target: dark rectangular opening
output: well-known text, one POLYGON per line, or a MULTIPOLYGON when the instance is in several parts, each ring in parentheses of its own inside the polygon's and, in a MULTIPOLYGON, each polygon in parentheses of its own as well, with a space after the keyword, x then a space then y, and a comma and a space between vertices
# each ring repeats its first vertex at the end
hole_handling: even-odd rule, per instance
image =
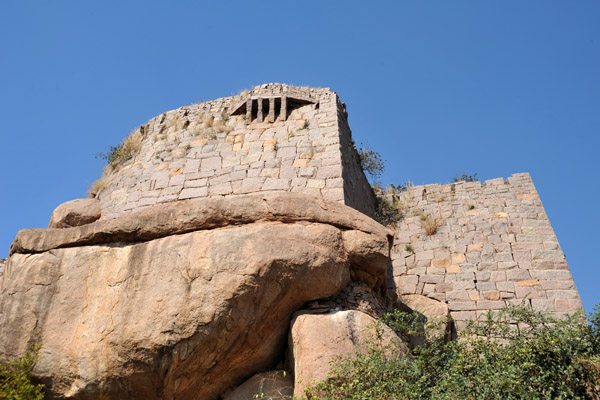
POLYGON ((274 106, 275 109, 274 118, 276 122, 279 118, 281 109, 281 98, 277 97, 276 99, 275 97, 274 106))
POLYGON ((262 103, 263 120, 267 120, 269 113, 269 108, 270 110, 269 103, 269 99, 261 99, 262 103))
POLYGON ((259 100, 256 99, 252 100, 251 113, 251 121, 256 119, 258 115, 258 101, 259 100))

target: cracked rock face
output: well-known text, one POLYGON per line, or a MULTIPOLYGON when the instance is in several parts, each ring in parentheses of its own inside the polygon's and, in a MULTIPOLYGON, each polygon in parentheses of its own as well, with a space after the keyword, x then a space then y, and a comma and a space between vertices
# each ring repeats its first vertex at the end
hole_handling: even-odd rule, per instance
POLYGON ((13 245, 0 290, 0 360, 21 356, 30 343, 42 343, 40 354, 34 373, 47 384, 52 398, 102 399, 110 398, 153 399, 213 399, 258 371, 272 367, 282 356, 292 313, 306 302, 334 295, 352 279, 362 277, 373 289, 380 289, 385 277, 389 247, 389 232, 353 209, 331 202, 305 196, 287 194, 283 196, 266 196, 221 200, 197 200, 160 206, 124 217, 72 228, 21 231, 13 245))

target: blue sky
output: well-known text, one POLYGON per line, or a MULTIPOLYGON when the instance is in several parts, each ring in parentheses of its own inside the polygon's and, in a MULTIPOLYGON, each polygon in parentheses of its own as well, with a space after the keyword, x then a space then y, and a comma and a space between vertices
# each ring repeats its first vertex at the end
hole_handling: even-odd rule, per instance
POLYGON ((100 175, 104 162, 93 156, 126 137, 131 130, 164 111, 192 103, 230 95, 257 84, 272 82, 331 87, 347 104, 355 142, 368 144, 386 159, 385 183, 445 183, 463 172, 476 173, 484 180, 520 172, 530 172, 564 251, 587 312, 600 300, 599 217, 600 79, 600 1, 419 1, 359 2, 355 1, 251 2, 145 1, 49 1, 5 0, 0 13, 0 129, 2 140, 0 214, 0 257, 6 257, 10 243, 20 228, 46 227, 53 209, 64 201, 85 196, 87 187, 100 175))

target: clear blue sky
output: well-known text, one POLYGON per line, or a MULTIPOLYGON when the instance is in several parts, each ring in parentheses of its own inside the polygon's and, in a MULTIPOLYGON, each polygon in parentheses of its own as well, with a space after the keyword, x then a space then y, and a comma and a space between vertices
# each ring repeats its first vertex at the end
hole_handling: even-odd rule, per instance
POLYGON ((517 172, 530 172, 566 255, 587 312, 600 300, 599 168, 600 128, 600 1, 358 1, 238 1, 50 1, 4 0, 0 13, 0 130, 2 137, 0 212, 0 258, 7 255, 9 245, 20 228, 46 227, 52 210, 62 202, 85 196, 87 187, 100 175, 104 163, 93 156, 116 144, 133 129, 161 112, 199 101, 231 95, 253 85, 270 82, 330 87, 346 102, 356 143, 368 142, 388 163, 382 182, 443 183, 464 172, 477 172, 482 179, 505 177, 517 172))

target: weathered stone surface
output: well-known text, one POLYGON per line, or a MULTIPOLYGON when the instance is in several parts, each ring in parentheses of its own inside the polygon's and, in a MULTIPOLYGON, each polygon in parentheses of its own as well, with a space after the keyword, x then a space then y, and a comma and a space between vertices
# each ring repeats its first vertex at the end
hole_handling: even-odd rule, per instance
POLYGON ((91 223, 99 219, 101 215, 100 200, 88 198, 86 199, 77 199, 66 202, 58 206, 53 212, 49 224, 49 228, 66 228, 79 226, 91 223))
POLYGON ((7 264, 0 296, 0 360, 22 355, 29 343, 41 343, 43 347, 34 373, 47 384, 56 398, 212 399, 253 373, 274 366, 283 350, 292 313, 307 302, 336 295, 359 270, 384 283, 388 251, 387 230, 353 209, 323 200, 291 195, 182 202, 160 205, 134 215, 75 228, 21 231, 7 264), (26 248, 37 254, 22 253, 26 248))
POLYGON ((315 314, 300 312, 295 315, 292 321, 288 342, 290 347, 290 364, 293 368, 294 378, 294 395, 301 399, 305 388, 316 382, 326 379, 331 369, 330 362, 337 358, 353 355, 355 350, 365 351, 370 344, 388 346, 394 343, 398 350, 389 356, 404 356, 409 349, 390 328, 383 325, 382 340, 377 341, 375 328, 376 320, 366 314, 359 311, 349 310, 347 311, 339 311, 327 314, 315 314))
POLYGON ((354 229, 381 237, 391 237, 391 232, 373 220, 359 212, 336 202, 297 193, 283 193, 276 195, 260 195, 241 197, 196 199, 163 204, 118 218, 97 221, 85 226, 62 229, 27 229, 19 231, 10 249, 10 254, 19 253, 36 253, 58 248, 118 242, 134 242, 153 239, 197 230, 214 228, 260 221, 296 221, 317 222, 350 229, 354 229))
POLYGON ((224 400, 239 400, 264 399, 279 400, 290 399, 293 395, 293 389, 294 385, 292 375, 282 370, 277 371, 272 371, 256 374, 246 381, 232 392, 224 397, 224 400))

